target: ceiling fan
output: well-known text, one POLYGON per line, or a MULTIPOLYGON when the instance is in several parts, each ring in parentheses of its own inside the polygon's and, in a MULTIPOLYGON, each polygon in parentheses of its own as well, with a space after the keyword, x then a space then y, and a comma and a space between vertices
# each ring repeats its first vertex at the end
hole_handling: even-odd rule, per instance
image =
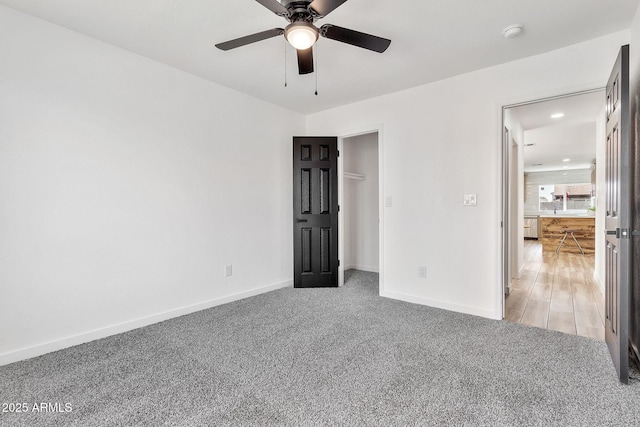
POLYGON ((341 27, 329 24, 325 24, 318 28, 312 24, 317 20, 324 17, 348 0, 255 0, 260 4, 276 14, 285 18, 291 23, 284 28, 275 28, 214 45, 218 48, 225 51, 284 34, 285 38, 297 51, 299 74, 308 74, 314 72, 313 55, 313 46, 320 35, 326 38, 382 53, 389 47, 391 40, 341 27))

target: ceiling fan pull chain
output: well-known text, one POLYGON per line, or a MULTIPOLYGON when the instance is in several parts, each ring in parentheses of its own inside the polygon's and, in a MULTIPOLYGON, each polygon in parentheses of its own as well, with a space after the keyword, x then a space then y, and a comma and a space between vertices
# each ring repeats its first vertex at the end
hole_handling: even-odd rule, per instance
POLYGON ((287 86, 287 43, 286 39, 282 39, 284 40, 284 85, 285 89, 287 86))
POLYGON ((317 97, 318 93, 318 48, 318 44, 317 42, 314 50, 316 67, 315 74, 315 94, 317 97))

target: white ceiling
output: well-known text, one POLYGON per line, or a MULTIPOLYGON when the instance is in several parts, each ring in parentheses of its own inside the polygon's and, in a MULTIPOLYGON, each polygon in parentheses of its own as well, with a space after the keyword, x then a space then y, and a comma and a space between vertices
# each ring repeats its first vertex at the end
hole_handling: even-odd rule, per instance
POLYGON ((515 118, 521 125, 524 131, 524 172, 534 172, 569 169, 582 169, 591 167, 595 160, 596 154, 596 122, 604 112, 605 96, 604 90, 549 100, 511 108, 515 118), (564 117, 555 119, 550 116, 556 113, 563 113, 564 117))
POLYGON ((303 76, 298 75, 294 50, 288 47, 287 61, 288 87, 284 87, 284 40, 278 37, 225 52, 213 47, 216 43, 276 27, 283 27, 288 23, 253 0, 0 0, 2 4, 161 62, 294 111, 307 114, 431 82, 455 75, 540 53, 629 28, 640 0, 406 0, 401 2, 388 0, 349 0, 315 25, 330 23, 391 39, 391 47, 381 54, 322 38, 317 45, 318 62, 315 73, 303 76), (502 29, 514 23, 523 23, 526 29, 520 37, 508 40, 502 36, 502 29), (314 95, 317 76, 319 96, 314 95))

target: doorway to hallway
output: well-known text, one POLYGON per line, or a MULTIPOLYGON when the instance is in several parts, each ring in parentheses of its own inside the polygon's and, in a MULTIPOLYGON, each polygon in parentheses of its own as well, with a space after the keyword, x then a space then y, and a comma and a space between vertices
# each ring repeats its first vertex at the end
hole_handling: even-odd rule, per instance
POLYGON ((506 207, 504 216, 507 220, 504 229, 503 251, 505 271, 504 316, 506 320, 604 340, 604 300, 603 296, 604 260, 601 250, 603 223, 604 179, 603 168, 597 168, 604 155, 604 89, 585 92, 504 107, 504 146, 503 178, 506 184, 503 191, 506 207), (586 255, 581 254, 573 241, 568 242, 556 253, 569 222, 573 228, 577 222, 582 226, 574 234, 585 249, 586 255))

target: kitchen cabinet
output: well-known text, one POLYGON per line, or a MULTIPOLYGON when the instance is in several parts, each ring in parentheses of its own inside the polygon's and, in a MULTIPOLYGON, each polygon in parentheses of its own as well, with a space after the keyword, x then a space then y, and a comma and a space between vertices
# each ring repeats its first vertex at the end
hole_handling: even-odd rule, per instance
POLYGON ((524 239, 538 239, 538 216, 524 216, 524 239))

